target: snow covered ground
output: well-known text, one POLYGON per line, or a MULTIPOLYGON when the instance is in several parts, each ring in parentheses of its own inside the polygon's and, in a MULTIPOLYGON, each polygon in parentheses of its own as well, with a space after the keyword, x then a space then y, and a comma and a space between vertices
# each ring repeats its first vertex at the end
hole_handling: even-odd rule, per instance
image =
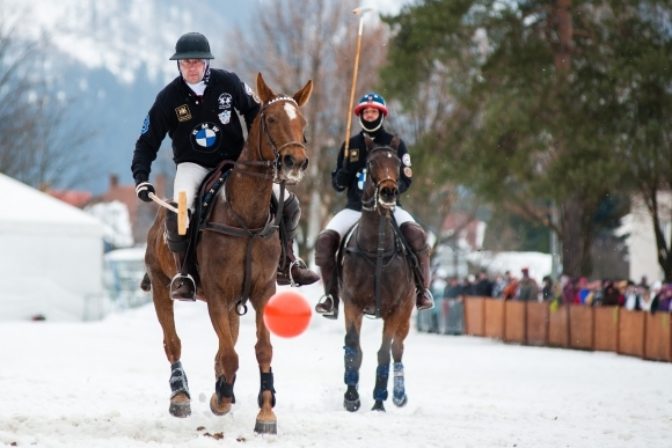
MULTIPOLYGON (((364 361, 360 376, 361 409, 354 414, 343 410, 343 324, 314 316, 307 331, 295 339, 273 338, 275 353, 273 365, 277 395, 278 434, 261 436, 253 433, 259 378, 253 351, 254 337, 252 313, 242 319, 239 344, 240 368, 235 388, 237 402, 231 415, 215 417, 207 404, 214 387, 213 363, 216 341, 204 303, 177 303, 177 323, 183 346, 183 363, 189 379, 192 396, 192 417, 177 420, 168 414, 169 366, 163 354, 161 333, 152 305, 113 315, 98 323, 6 322, 0 324, 0 389, 3 393, 0 409, 0 445, 26 447, 235 447, 425 447, 672 447, 672 365, 611 354, 509 345, 487 339, 423 334, 413 330, 407 339, 405 361, 408 405, 398 409, 388 400, 386 413, 370 412, 381 323, 366 319, 363 334, 364 361), (218 441, 204 433, 224 435, 218 441)), ((319 290, 303 288, 304 293, 314 304, 319 290)))

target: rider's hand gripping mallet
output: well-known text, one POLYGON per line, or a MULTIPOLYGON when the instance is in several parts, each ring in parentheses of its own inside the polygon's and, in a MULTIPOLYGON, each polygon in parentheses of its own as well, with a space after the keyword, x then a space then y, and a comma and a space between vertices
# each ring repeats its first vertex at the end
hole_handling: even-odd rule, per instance
POLYGON ((188 219, 186 195, 186 191, 178 191, 178 204, 177 208, 150 192, 148 196, 156 203, 172 212, 177 214, 178 218, 178 235, 185 235, 188 227, 188 219))

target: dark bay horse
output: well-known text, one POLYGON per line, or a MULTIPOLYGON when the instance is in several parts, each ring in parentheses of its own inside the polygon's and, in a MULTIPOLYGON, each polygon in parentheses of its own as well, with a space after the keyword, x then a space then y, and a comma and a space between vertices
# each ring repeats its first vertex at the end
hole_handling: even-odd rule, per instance
MULTIPOLYGON (((239 363, 235 347, 239 332, 239 319, 246 309, 245 302, 248 297, 255 311, 257 341, 255 351, 260 373, 259 411, 254 430, 262 433, 277 433, 277 420, 272 408, 276 404, 271 363, 273 353, 269 332, 263 321, 263 308, 276 289, 276 270, 281 251, 281 244, 270 210, 273 182, 292 184, 300 181, 308 162, 307 149, 304 143, 305 120, 300 109, 309 99, 313 87, 312 80, 292 96, 275 95, 259 73, 256 82, 261 108, 250 129, 246 145, 213 204, 209 219, 200 229, 200 240, 196 252, 200 280, 198 295, 206 301, 211 321, 219 340, 215 361, 215 390, 210 401, 210 409, 217 415, 227 414, 235 401, 233 390, 239 363)), ((156 313, 163 331, 164 350, 171 365, 171 395, 169 411, 173 416, 184 417, 191 413, 190 398, 185 371, 181 363, 181 341, 176 332, 173 305, 168 289, 170 280, 175 273, 175 265, 165 240, 165 212, 162 208, 149 232, 146 259, 156 313)))
MULTIPOLYGON (((394 361, 394 379, 393 402, 398 406, 403 406, 407 400, 404 385, 402 357, 404 349, 404 341, 410 329, 410 317, 415 304, 415 284, 412 271, 405 254, 406 249, 393 220, 393 212, 397 202, 400 164, 396 149, 384 146, 368 150, 365 181, 362 198, 362 214, 358 223, 346 237, 342 250, 342 266, 339 277, 339 285, 345 310, 345 382, 347 386, 344 399, 344 407, 349 411, 356 411, 361 406, 358 392, 359 372, 362 360, 360 333, 364 313, 373 314, 384 319, 382 342, 379 350, 374 392, 374 410, 384 410, 383 403, 388 397, 387 387, 390 367, 390 352, 394 361)), ((372 142, 367 140, 367 146, 371 148, 372 142)))

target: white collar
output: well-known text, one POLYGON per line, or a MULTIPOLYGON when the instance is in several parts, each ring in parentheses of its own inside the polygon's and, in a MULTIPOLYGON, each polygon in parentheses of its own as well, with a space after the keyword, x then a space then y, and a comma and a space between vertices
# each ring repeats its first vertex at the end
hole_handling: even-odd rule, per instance
POLYGON ((187 83, 187 84, 194 93, 199 96, 202 96, 207 85, 206 84, 206 83, 202 80, 195 84, 187 83))

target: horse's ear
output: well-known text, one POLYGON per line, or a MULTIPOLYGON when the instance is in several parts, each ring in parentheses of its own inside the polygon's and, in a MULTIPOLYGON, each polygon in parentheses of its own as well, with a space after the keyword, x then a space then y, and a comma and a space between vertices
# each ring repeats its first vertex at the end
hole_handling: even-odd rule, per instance
POLYGON ((301 108, 305 103, 306 104, 312 93, 313 88, 313 84, 312 80, 309 80, 304 87, 294 94, 293 98, 301 108))
POLYGON ((265 82, 261 73, 259 72, 257 76, 256 82, 257 88, 257 93, 262 103, 265 103, 272 99, 276 97, 276 95, 265 82))

